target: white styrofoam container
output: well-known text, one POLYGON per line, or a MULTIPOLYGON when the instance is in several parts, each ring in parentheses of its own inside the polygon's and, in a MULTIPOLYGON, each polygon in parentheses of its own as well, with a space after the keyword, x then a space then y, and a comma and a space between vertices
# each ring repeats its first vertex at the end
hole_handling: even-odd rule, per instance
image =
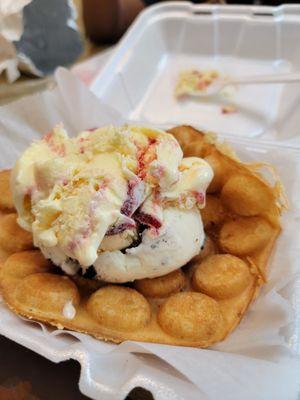
MULTIPOLYGON (((283 231, 294 250, 295 257, 292 261, 296 265, 299 253, 298 236, 289 231, 290 223, 299 219, 299 194, 291 170, 296 174, 299 169, 299 149, 286 149, 282 154, 280 145, 299 147, 297 107, 298 85, 287 87, 252 88, 252 93, 238 91, 246 110, 242 114, 223 117, 215 104, 199 104, 187 103, 179 108, 173 100, 172 93, 175 76, 180 68, 192 63, 200 68, 210 65, 239 73, 258 73, 270 71, 287 71, 298 68, 297 52, 300 52, 297 43, 300 31, 300 6, 284 6, 276 8, 200 6, 175 2, 150 8, 142 14, 121 42, 114 55, 101 75, 93 81, 92 90, 107 103, 118 109, 126 118, 151 124, 170 126, 179 123, 189 123, 231 136, 231 142, 244 160, 263 159, 272 163, 277 156, 282 169, 278 171, 285 176, 284 182, 293 206, 283 231), (259 121, 249 114, 247 107, 258 107, 262 117, 259 121), (289 169, 286 160, 297 169, 289 169), (252 140, 259 135, 259 141, 252 140)), ((122 353, 122 346, 119 355, 112 345, 98 342, 85 335, 73 333, 50 334, 43 325, 26 322, 13 314, 0 302, 0 333, 10 338, 56 362, 71 358, 78 360, 81 365, 80 390, 94 399, 122 399, 135 385, 150 389, 157 400, 178 400, 183 398, 190 382, 167 364, 158 369, 150 357, 145 372, 141 372, 140 359, 134 354, 122 353), (127 375, 126 364, 134 362, 134 373, 127 375)), ((299 354, 300 320, 300 287, 298 278, 287 296, 297 312, 293 323, 286 335, 291 347, 299 354)), ((67 110, 73 113, 72 124, 77 128, 82 115, 76 113, 69 103, 57 102, 55 108, 63 113, 67 110)), ((277 247, 275 253, 282 265, 285 259, 277 247)), ((98 109, 96 105, 88 110, 92 116, 98 109)), ((84 100, 77 94, 74 98, 80 103, 84 100)), ((199 399, 199 392, 188 398, 199 399)), ((48 114, 54 111, 49 107, 48 114)), ((23 114, 18 116, 21 122, 23 114)), ((36 125, 40 126, 39 118, 36 125)))
POLYGON ((300 97, 300 84, 247 85, 228 89, 230 93, 227 98, 205 100, 196 98, 178 102, 174 97, 173 93, 177 75, 180 70, 188 68, 214 68, 231 77, 249 75, 288 72, 300 69, 300 5, 285 5, 278 7, 219 6, 197 5, 187 2, 169 2, 151 7, 140 15, 121 41, 114 54, 104 69, 91 83, 91 90, 106 103, 114 107, 130 120, 164 126, 187 123, 222 134, 247 137, 258 137, 263 140, 276 140, 285 145, 300 146, 300 115, 298 108, 300 97), (222 115, 221 107, 224 102, 237 104, 238 113, 222 115))

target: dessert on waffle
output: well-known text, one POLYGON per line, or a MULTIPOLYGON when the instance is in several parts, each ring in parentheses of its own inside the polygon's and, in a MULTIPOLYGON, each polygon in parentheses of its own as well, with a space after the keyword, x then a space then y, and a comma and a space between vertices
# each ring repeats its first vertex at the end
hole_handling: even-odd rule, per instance
POLYGON ((119 343, 125 340, 133 340, 185 346, 206 347, 222 340, 238 325, 266 279, 268 262, 277 237, 280 233, 280 215, 284 205, 280 183, 269 184, 258 171, 261 165, 242 163, 229 146, 218 143, 213 137, 185 125, 164 132, 140 127, 106 128, 84 133, 72 141, 66 137, 59 126, 55 136, 51 133, 27 150, 16 165, 11 179, 9 171, 2 171, 0 175, 1 200, 0 239, 1 251, 0 284, 3 297, 9 308, 18 314, 62 328, 87 333, 97 338, 119 343), (10 190, 10 178, 14 194, 14 203, 10 190), (116 147, 123 157, 116 156, 116 147), (31 182, 38 182, 38 190, 31 182), (100 156, 95 164, 94 155, 100 156))

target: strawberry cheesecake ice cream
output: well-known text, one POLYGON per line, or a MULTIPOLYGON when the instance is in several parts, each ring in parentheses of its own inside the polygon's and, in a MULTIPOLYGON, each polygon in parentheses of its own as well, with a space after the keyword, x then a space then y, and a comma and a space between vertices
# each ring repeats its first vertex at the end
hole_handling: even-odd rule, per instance
POLYGON ((46 257, 68 274, 73 275, 78 273, 109 282, 123 282, 164 275, 183 266, 193 257, 198 254, 204 241, 203 227, 199 210, 205 206, 205 192, 213 176, 212 168, 203 160, 195 157, 183 158, 182 150, 173 136, 161 130, 136 126, 125 126, 117 128, 110 126, 85 131, 74 137, 69 137, 62 125, 58 125, 50 132, 27 148, 14 167, 11 183, 20 226, 33 233, 34 243, 46 257))

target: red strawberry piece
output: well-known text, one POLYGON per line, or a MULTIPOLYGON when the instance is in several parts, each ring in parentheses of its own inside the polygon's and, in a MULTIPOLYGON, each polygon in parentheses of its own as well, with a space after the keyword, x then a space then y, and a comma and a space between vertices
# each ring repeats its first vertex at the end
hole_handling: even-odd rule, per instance
POLYGON ((161 221, 160 221, 155 217, 153 215, 147 214, 143 212, 137 212, 134 216, 135 220, 144 225, 146 225, 152 227, 156 229, 159 229, 162 225, 161 221))
POLYGON ((141 188, 140 183, 141 185, 141 181, 138 179, 130 179, 128 183, 127 193, 127 197, 123 204, 120 212, 126 216, 131 217, 132 215, 139 206, 140 204, 140 200, 141 196, 140 194, 141 188))

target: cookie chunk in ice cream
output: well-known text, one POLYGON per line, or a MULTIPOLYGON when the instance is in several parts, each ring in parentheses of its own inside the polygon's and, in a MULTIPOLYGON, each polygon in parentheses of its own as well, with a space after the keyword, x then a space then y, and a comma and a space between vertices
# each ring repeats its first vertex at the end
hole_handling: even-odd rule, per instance
POLYGON ((213 177, 212 169, 203 159, 195 157, 184 158, 181 148, 173 136, 161 130, 135 126, 127 126, 116 128, 111 126, 85 131, 74 137, 69 138, 62 125, 58 125, 41 139, 32 144, 18 160, 13 170, 11 183, 20 226, 33 233, 34 245, 40 248, 44 255, 69 274, 75 274, 81 270, 84 275, 93 265, 94 278, 111 282, 125 282, 137 279, 158 277, 177 269, 184 265, 199 252, 204 240, 203 226, 199 210, 204 207, 206 190, 213 177))

